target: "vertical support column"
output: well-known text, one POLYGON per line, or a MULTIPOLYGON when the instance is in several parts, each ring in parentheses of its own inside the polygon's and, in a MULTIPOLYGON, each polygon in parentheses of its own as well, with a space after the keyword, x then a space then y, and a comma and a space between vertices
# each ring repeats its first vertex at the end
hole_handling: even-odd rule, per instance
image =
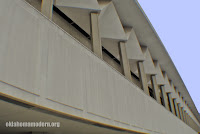
POLYGON ((137 66, 138 66, 138 70, 140 81, 142 88, 147 95, 149 95, 149 91, 147 81, 146 75, 144 69, 143 61, 138 61, 137 66))
POLYGON ((191 124, 191 118, 188 113, 189 126, 191 126, 192 122, 191 124))
POLYGON ((125 42, 119 42, 119 46, 120 56, 120 62, 122 69, 122 71, 126 78, 129 78, 127 79, 132 80, 130 69, 130 66, 129 61, 127 55, 126 49, 126 45, 125 42))
POLYGON ((166 94, 164 85, 162 85, 161 87, 160 85, 162 95, 163 97, 164 104, 166 108, 166 109, 170 111, 169 105, 168 104, 169 102, 168 101, 167 94, 166 94))
POLYGON ((180 118, 182 120, 183 120, 183 116, 181 110, 180 103, 177 104, 178 106, 180 118))
POLYGON ((157 84, 156 77, 155 75, 151 75, 151 82, 154 93, 155 98, 160 105, 161 103, 160 98, 159 89, 157 84))
POLYGON ((173 99, 172 98, 171 93, 168 94, 169 98, 169 101, 171 109, 173 114, 176 115, 174 107, 173 99))
POLYGON ((99 31, 99 17, 98 19, 99 13, 91 13, 91 18, 90 16, 91 20, 91 32, 92 48, 93 52, 100 58, 102 58, 102 50, 101 39, 99 31))
POLYGON ((176 111, 176 115, 179 119, 180 117, 178 107, 176 100, 177 99, 173 99, 174 103, 175 111, 176 111))
POLYGON ((52 19, 53 9, 53 4, 54 0, 42 0, 41 9, 42 14, 43 14, 50 19, 52 19))
POLYGON ((186 111, 184 110, 185 123, 188 124, 187 118, 186 114, 187 115, 186 111))
POLYGON ((189 126, 190 124, 190 122, 188 113, 186 113, 187 123, 189 126))
POLYGON ((183 107, 181 107, 181 110, 184 123, 185 121, 185 119, 183 107))

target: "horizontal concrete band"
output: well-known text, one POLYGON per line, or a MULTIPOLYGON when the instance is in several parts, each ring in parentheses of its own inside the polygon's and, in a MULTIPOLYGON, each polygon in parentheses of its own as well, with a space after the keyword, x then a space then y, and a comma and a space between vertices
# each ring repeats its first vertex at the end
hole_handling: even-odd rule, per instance
MULTIPOLYGON (((175 117, 167 110, 146 94, 138 87, 126 79, 118 72, 106 64, 103 60, 98 58, 70 35, 62 30, 22 1, 16 1, 8 0, 1 2, 3 4, 11 4, 9 9, 3 6, 0 7, 10 13, 5 16, 5 14, 1 14, 2 18, 4 21, 0 27, 4 33, 12 33, 8 36, 1 37, 0 42, 2 49, 0 49, 0 63, 1 67, 0 74, 0 79, 21 88, 41 96, 34 97, 28 93, 3 84, 1 85, 0 92, 14 97, 19 99, 23 97, 24 101, 30 102, 41 106, 50 108, 65 113, 69 113, 66 107, 71 106, 82 110, 70 112, 74 115, 84 115, 81 111, 93 113, 112 120, 107 124, 113 124, 114 120, 137 126, 161 133, 194 133, 194 131, 185 124, 175 117), (55 101, 50 103, 43 103, 45 97, 55 101), (164 124, 160 123, 161 119, 169 123, 167 129, 164 124), (180 126, 183 130, 177 130, 180 126), (17 9, 15 12, 11 9, 17 9), (12 16, 16 16, 13 20, 12 16), (148 112, 150 108, 152 112, 148 112), (12 24, 10 20, 12 17, 12 24), (153 125, 152 120, 154 120, 153 125)), ((145 73, 140 62, 141 74, 145 78, 145 73)), ((88 117, 89 120, 94 120, 97 118, 88 117)), ((106 122, 102 119, 98 119, 103 123, 106 122)), ((123 128, 121 124, 115 126, 123 128)))

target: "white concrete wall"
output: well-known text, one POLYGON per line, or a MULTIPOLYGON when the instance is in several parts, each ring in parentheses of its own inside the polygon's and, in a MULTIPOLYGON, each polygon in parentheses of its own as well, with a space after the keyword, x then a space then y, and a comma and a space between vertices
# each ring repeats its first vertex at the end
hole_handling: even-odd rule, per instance
POLYGON ((39 105, 59 111, 92 120, 133 130, 154 134, 158 133, 167 134, 196 134, 196 132, 179 119, 149 96, 148 96, 138 87, 129 81, 102 60, 95 56, 81 44, 31 7, 22 0, 1 0, 0 7, 0 63, 0 94, 3 93, 39 105))

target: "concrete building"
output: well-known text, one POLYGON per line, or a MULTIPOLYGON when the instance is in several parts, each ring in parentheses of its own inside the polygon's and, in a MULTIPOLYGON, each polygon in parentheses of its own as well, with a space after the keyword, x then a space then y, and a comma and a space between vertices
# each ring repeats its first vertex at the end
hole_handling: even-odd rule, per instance
POLYGON ((1 0, 0 3, 0 113, 0 132, 12 134, 20 133, 75 134, 126 134, 130 133, 135 134, 197 134, 200 130, 200 116, 181 78, 165 48, 145 14, 136 0, 1 0), (60 128, 31 128, 25 127, 9 128, 4 125, 9 121, 32 122, 42 121, 47 122, 60 122, 60 128))

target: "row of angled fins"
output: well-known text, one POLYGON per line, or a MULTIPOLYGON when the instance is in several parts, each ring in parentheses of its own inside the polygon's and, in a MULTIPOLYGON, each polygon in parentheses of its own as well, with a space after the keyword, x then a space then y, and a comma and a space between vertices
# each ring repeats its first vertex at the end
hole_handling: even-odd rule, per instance
MULTIPOLYGON (((138 75, 137 64, 136 66, 138 60, 140 60, 144 61, 144 67, 146 75, 157 74, 157 83, 160 84, 164 84, 170 87, 165 89, 169 89, 172 85, 168 82, 168 77, 165 73, 163 77, 163 75, 162 71, 158 62, 153 60, 149 51, 147 47, 141 47, 138 40, 136 36, 136 34, 132 27, 128 26, 124 26, 121 20, 113 2, 112 1, 104 0, 55 0, 54 6, 55 5, 64 13, 83 29, 85 31, 89 34, 90 34, 90 13, 93 12, 99 12, 99 25, 101 41, 103 46, 114 56, 119 60, 120 56, 119 57, 118 42, 121 41, 126 41, 126 46, 127 54, 130 64, 131 71, 137 75, 138 75)), ((150 84, 150 80, 148 80, 149 82, 150 84)))

